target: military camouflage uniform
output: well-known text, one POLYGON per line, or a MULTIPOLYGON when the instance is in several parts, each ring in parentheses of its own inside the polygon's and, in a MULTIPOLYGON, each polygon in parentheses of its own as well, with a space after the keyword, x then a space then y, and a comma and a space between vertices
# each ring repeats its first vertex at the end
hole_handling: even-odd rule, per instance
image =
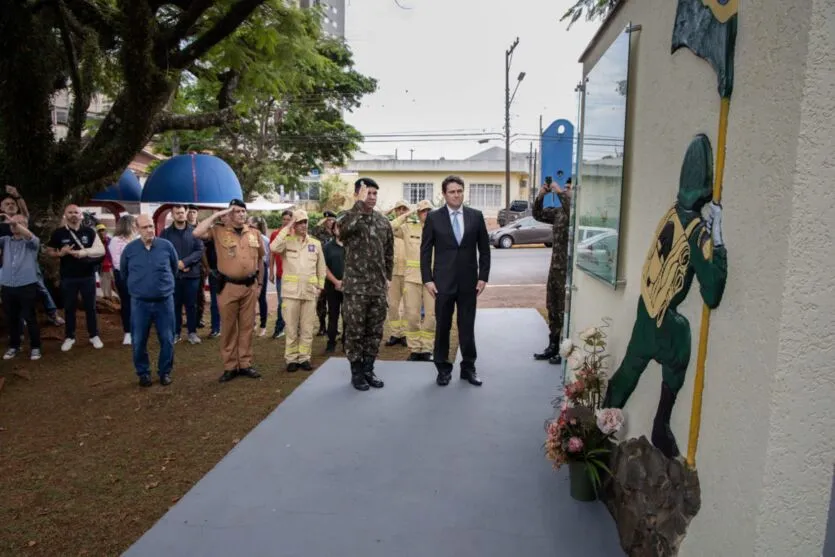
MULTIPOLYGON (((327 305, 324 290, 322 291, 317 299, 316 312, 320 326, 319 333, 327 329, 326 328, 327 305)), ((319 240, 322 246, 323 246, 333 238, 333 233, 325 228, 323 225, 318 225, 311 231, 310 235, 319 240)))
POLYGON ((358 202, 345 214, 340 223, 340 236, 345 246, 345 265, 343 281, 344 300, 343 305, 343 319, 345 330, 345 351, 349 362, 372 361, 377 357, 387 313, 387 282, 392 278, 394 263, 394 237, 389 221, 380 212, 363 213, 363 202, 358 202))
POLYGON ((570 221, 570 198, 565 192, 557 192, 561 207, 553 207, 543 208, 544 194, 540 193, 534 201, 533 216, 537 221, 553 224, 552 255, 547 283, 546 298, 550 334, 549 339, 550 343, 558 345, 560 341, 560 335, 563 325, 565 305, 565 286, 568 261, 568 236, 570 221))

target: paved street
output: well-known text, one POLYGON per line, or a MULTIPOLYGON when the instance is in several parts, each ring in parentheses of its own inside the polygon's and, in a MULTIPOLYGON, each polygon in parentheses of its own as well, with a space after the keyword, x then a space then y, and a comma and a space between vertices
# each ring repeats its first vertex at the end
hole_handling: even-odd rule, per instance
POLYGON ((546 283, 551 253, 551 249, 543 247, 539 248, 492 249, 490 285, 540 285, 546 283))

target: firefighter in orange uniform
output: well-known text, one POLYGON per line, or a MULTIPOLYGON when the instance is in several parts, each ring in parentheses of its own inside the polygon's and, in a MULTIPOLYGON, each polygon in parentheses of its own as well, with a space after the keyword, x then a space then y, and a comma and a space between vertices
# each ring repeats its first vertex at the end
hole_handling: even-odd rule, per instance
POLYGON ((435 337, 435 300, 423 285, 420 267, 420 251, 422 231, 426 216, 433 207, 429 201, 423 200, 418 203, 416 210, 418 219, 412 217, 415 211, 409 209, 392 221, 394 236, 404 243, 405 260, 404 312, 407 322, 407 344, 410 350, 409 361, 431 361, 435 337), (421 307, 424 314, 421 320, 421 307))
POLYGON ((217 258, 216 284, 221 323, 220 340, 224 371, 219 382, 227 382, 240 375, 256 379, 262 377, 252 366, 252 344, 254 331, 253 325, 261 281, 267 279, 261 275, 264 252, 264 245, 260 232, 246 224, 247 212, 245 202, 234 198, 227 209, 218 212, 198 224, 192 234, 196 237, 214 242, 217 258), (225 224, 214 224, 218 220, 228 215, 225 224))
POLYGON ((307 371, 312 370, 311 362, 312 344, 317 322, 316 306, 318 297, 324 286, 326 275, 326 267, 321 242, 308 233, 308 216, 305 210, 296 210, 287 226, 283 228, 270 245, 270 251, 281 256, 283 272, 282 279, 282 316, 285 322, 286 343, 285 348, 285 358, 288 372, 295 372, 300 368, 307 371))

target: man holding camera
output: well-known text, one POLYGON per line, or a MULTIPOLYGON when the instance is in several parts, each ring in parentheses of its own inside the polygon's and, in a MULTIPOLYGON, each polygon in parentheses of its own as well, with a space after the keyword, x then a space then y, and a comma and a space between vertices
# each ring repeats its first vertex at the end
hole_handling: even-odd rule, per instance
POLYGON ((549 175, 534 202, 533 216, 537 221, 553 224, 553 234, 552 255, 546 290, 546 305, 548 313, 549 331, 549 344, 543 352, 533 356, 538 360, 548 360, 552 364, 560 364, 562 360, 559 353, 559 346, 564 317, 566 276, 568 265, 568 232, 570 224, 570 202, 572 182, 570 177, 566 180, 565 187, 561 188, 558 183, 553 182, 549 175), (559 206, 544 207, 545 196, 553 191, 559 199, 559 206))

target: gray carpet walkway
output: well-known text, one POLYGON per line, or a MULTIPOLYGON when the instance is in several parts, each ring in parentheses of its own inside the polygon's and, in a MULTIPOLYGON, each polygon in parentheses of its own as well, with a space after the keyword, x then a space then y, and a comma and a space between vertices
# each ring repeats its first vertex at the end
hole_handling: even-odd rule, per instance
POLYGON ((558 391, 559 368, 530 358, 548 336, 542 317, 533 309, 491 309, 478 311, 476 337, 479 349, 478 370, 485 383, 481 388, 470 386, 456 377, 445 389, 434 384, 435 370, 430 363, 378 362, 377 374, 387 383, 383 390, 361 393, 350 387, 347 361, 332 357, 245 438, 124 554, 128 557, 220 556, 261 557, 534 557, 560 556, 609 557, 621 555, 614 524, 602 504, 573 502, 568 493, 567 468, 555 473, 543 454, 544 422, 551 413, 550 402, 558 391))

